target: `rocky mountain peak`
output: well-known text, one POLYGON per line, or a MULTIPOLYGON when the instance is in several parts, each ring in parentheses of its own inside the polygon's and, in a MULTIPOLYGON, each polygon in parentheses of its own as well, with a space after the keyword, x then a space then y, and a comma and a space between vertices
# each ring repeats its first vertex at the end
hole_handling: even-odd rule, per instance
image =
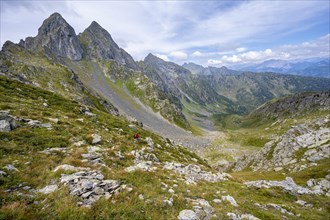
POLYGON ((32 51, 36 51, 42 48, 45 50, 46 54, 51 56, 53 54, 60 57, 64 57, 68 58, 72 60, 81 60, 83 51, 76 34, 74 30, 59 13, 53 13, 50 17, 46 19, 38 30, 38 35, 35 37, 28 37, 25 41, 21 41, 19 45, 23 46, 32 51))
POLYGON ((93 21, 88 28, 85 29, 79 36, 80 41, 84 49, 84 57, 88 59, 114 60, 123 65, 135 70, 139 69, 137 65, 133 59, 126 51, 119 47, 116 43, 112 38, 109 32, 100 25, 97 22, 93 21))
POLYGON ((166 62, 160 58, 156 56, 151 53, 150 53, 144 58, 144 62, 147 63, 163 62, 166 62))

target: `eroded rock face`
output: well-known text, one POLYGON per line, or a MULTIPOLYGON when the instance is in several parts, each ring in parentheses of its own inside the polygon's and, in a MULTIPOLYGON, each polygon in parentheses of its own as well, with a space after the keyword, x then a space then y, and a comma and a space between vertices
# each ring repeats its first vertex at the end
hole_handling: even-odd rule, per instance
POLYGON ((74 30, 64 19, 60 14, 54 12, 49 18, 44 21, 42 25, 39 29, 37 37, 28 37, 25 41, 21 41, 20 45, 32 51, 36 51, 42 48, 45 50, 46 54, 51 55, 53 54, 57 56, 62 57, 68 58, 72 60, 80 60, 82 57, 83 51, 81 47, 77 36, 74 30))
POLYGON ((258 152, 248 157, 238 159, 234 167, 233 171, 239 171, 249 166, 255 171, 262 170, 270 171, 272 170, 279 171, 286 169, 289 171, 300 171, 316 164, 319 160, 330 158, 330 130, 329 125, 330 117, 329 115, 324 118, 315 120, 307 123, 294 126, 284 134, 279 137, 275 140, 269 142, 258 152))

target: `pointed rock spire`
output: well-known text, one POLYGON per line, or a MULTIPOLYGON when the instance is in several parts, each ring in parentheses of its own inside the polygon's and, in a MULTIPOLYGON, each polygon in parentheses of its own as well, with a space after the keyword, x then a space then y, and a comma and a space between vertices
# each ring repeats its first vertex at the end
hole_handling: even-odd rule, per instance
POLYGON ((84 56, 88 59, 114 60, 115 60, 119 63, 128 67, 135 70, 140 69, 131 56, 124 50, 118 46, 112 38, 109 32, 108 32, 97 23, 98 22, 93 21, 90 26, 86 30, 78 36, 85 52, 84 56))
POLYGON ((32 51, 36 51, 40 49, 44 49, 47 55, 53 54, 60 57, 64 57, 68 58, 72 60, 81 60, 83 51, 80 45, 79 40, 74 30, 65 20, 59 13, 53 13, 50 17, 46 19, 38 30, 38 35, 35 37, 28 37, 25 41, 21 41, 19 45, 23 46, 32 51))

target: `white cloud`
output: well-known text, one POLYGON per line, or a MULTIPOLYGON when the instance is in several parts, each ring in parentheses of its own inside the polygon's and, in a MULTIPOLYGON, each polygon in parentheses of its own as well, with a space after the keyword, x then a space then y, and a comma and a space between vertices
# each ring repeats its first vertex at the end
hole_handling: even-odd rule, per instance
POLYGON ((170 53, 169 56, 178 61, 186 60, 188 56, 187 55, 187 54, 181 51, 174 51, 170 53))
MULTIPOLYGON (((275 44, 276 40, 282 43, 286 36, 295 33, 300 33, 321 24, 327 24, 328 20, 329 6, 327 1, 286 1, 284 5, 283 1, 183 1, 134 1, 130 2, 122 1, 68 1, 59 2, 25 1, 2 1, 1 14, 0 45, 7 40, 17 42, 22 38, 35 35, 43 20, 56 11, 60 12, 67 21, 73 26, 77 33, 81 32, 94 20, 107 30, 118 44, 126 50, 137 60, 143 59, 149 52, 161 54, 167 54, 168 58, 178 59, 187 59, 188 55, 170 56, 171 52, 194 51, 190 57, 198 62, 205 62, 209 59, 218 60, 224 55, 231 56, 236 54, 241 59, 236 53, 248 53, 247 48, 252 48, 257 45, 275 44), (199 48, 203 53, 197 50, 192 48, 199 48)), ((304 48, 307 54, 315 53, 316 49, 311 45, 299 45, 304 48)), ((264 51, 264 54, 249 54, 250 58, 257 59, 268 53, 264 51)), ((283 47, 282 50, 291 57, 296 55, 283 47)), ((275 52, 274 45, 269 46, 275 52)), ((233 61, 238 59, 232 57, 233 61)))
POLYGON ((194 57, 202 57, 203 55, 204 54, 199 51, 196 51, 192 53, 191 56, 194 57))
POLYGON ((224 63, 224 62, 220 60, 211 59, 210 58, 207 62, 208 65, 213 66, 223 65, 224 63))
POLYGON ((274 49, 268 49, 257 51, 248 51, 244 53, 239 53, 231 55, 225 55, 218 59, 209 59, 207 62, 208 65, 218 66, 221 65, 231 65, 239 63, 262 62, 270 59, 293 60, 313 58, 317 57, 321 57, 330 58, 330 34, 329 34, 322 37, 317 40, 313 41, 304 42, 300 44, 290 45, 284 45, 274 49))
POLYGON ((244 47, 239 47, 238 49, 237 47, 235 51, 239 53, 242 52, 246 51, 248 49, 244 47))
POLYGON ((232 55, 234 56, 223 56, 222 59, 224 62, 235 63, 241 62, 243 60, 236 55, 232 55))
POLYGON ((160 58, 165 61, 169 61, 169 59, 167 55, 160 54, 156 54, 154 55, 160 58))

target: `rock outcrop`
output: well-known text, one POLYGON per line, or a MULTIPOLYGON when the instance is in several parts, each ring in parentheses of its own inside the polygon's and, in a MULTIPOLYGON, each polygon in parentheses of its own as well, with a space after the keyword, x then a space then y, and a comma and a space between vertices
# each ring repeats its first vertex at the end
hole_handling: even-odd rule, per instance
POLYGON ((330 181, 324 178, 322 178, 318 181, 314 180, 310 180, 306 183, 310 186, 308 187, 303 187, 298 185, 294 182, 292 178, 288 177, 286 177, 286 179, 282 181, 270 181, 262 180, 245 182, 245 184, 249 187, 264 188, 279 187, 291 194, 294 195, 310 194, 314 194, 318 195, 325 194, 330 197, 330 181))
POLYGON ((48 18, 44 21, 42 25, 39 29, 37 37, 29 37, 24 40, 26 41, 21 40, 19 44, 24 47, 31 51, 35 52, 41 49, 44 49, 45 53, 51 57, 53 55, 61 57, 68 58, 72 60, 81 60, 83 52, 79 40, 74 30, 65 20, 59 13, 54 13, 48 18))
POLYGON ((202 170, 199 166, 192 164, 190 164, 186 166, 182 164, 173 162, 166 162, 163 168, 163 169, 172 170, 177 173, 182 175, 185 176, 186 180, 186 184, 197 184, 196 182, 203 180, 209 182, 216 182, 228 180, 229 177, 231 177, 229 174, 225 173, 213 173, 202 170))
POLYGON ((285 169, 289 171, 300 171, 312 166, 317 165, 317 162, 323 159, 326 159, 330 157, 330 127, 329 129, 330 116, 329 115, 322 119, 319 119, 296 126, 292 126, 287 132, 280 136, 275 140, 269 142, 258 152, 250 156, 238 159, 233 169, 235 171, 240 171, 247 167, 251 167, 254 171, 261 170, 271 171, 270 170, 280 171, 285 169))
POLYGON ((320 92, 316 93, 300 93, 289 96, 276 101, 272 103, 267 103, 263 105, 254 111, 251 115, 254 116, 261 116, 268 119, 278 119, 284 117, 293 117, 300 116, 315 110, 325 111, 330 110, 330 92, 320 92))
POLYGON ((112 194, 118 192, 120 189, 121 182, 117 180, 104 180, 104 177, 100 171, 83 171, 72 174, 62 175, 59 181, 67 186, 69 191, 71 195, 79 197, 82 201, 78 203, 80 205, 89 206, 103 196, 107 199, 111 197, 112 194))

